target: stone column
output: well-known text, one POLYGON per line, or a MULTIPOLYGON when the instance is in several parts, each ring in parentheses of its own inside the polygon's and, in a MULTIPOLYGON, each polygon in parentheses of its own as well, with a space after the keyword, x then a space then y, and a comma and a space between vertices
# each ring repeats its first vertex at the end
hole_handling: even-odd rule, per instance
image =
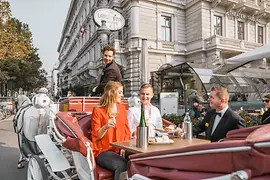
POLYGON ((250 26, 250 21, 249 20, 245 21, 247 22, 246 25, 246 31, 244 33, 246 34, 246 38, 243 40, 249 41, 250 37, 249 39, 249 26, 250 28, 249 24, 250 26))
POLYGON ((268 44, 268 36, 269 32, 268 34, 269 29, 268 25, 269 23, 265 25, 265 35, 264 40, 265 38, 265 43, 263 44, 268 44))
POLYGON ((234 21, 235 27, 234 32, 235 30, 235 37, 233 38, 238 39, 238 25, 237 20, 238 20, 236 16, 235 15, 234 21))
POLYGON ((132 0, 131 4, 130 15, 130 29, 131 31, 130 38, 139 37, 139 24, 140 20, 139 19, 139 15, 140 13, 139 4, 136 0, 132 0))
POLYGON ((215 35, 214 28, 214 17, 215 19, 214 15, 215 11, 216 10, 212 9, 210 11, 210 36, 211 36, 215 35))
POLYGON ((224 33, 223 36, 227 37, 228 27, 228 16, 226 12, 224 18, 224 23, 225 27, 222 29, 224 29, 224 33))
POLYGON ((142 60, 141 65, 142 65, 140 69, 141 69, 142 74, 142 78, 143 82, 149 82, 150 76, 150 74, 148 64, 148 54, 147 39, 142 39, 142 60))
POLYGON ((142 72, 140 70, 140 54, 141 54, 140 52, 135 50, 132 50, 127 53, 127 63, 126 76, 124 76, 128 79, 130 79, 130 82, 125 85, 126 91, 125 89, 126 93, 125 95, 129 96, 133 92, 138 92, 141 84, 141 76, 142 72))
POLYGON ((258 30, 258 24, 256 20, 255 22, 255 42, 258 43, 258 32, 257 34, 258 30))

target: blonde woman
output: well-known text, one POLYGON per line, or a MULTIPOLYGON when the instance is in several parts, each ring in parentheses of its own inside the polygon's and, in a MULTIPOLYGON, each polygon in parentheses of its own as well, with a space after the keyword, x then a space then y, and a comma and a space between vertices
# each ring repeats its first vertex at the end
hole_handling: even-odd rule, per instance
POLYGON ((100 166, 106 169, 110 170, 114 172, 114 179, 117 180, 119 179, 121 173, 127 170, 127 160, 122 157, 122 151, 111 146, 110 143, 115 142, 129 140, 130 138, 130 129, 129 129, 125 106, 120 104, 121 100, 123 96, 123 87, 121 83, 113 81, 109 81, 105 87, 103 95, 100 100, 99 106, 93 109, 91 124, 92 132, 93 151, 96 159, 96 163, 100 166))

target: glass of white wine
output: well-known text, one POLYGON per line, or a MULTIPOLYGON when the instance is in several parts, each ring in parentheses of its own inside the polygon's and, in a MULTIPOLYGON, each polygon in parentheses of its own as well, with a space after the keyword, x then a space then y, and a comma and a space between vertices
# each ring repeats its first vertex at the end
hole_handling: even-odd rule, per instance
POLYGON ((149 111, 145 109, 144 112, 145 117, 146 125, 149 126, 150 112, 149 111))
POLYGON ((116 123, 116 117, 118 114, 117 105, 118 104, 114 103, 113 102, 112 107, 110 114, 110 117, 114 119, 115 125, 116 123))

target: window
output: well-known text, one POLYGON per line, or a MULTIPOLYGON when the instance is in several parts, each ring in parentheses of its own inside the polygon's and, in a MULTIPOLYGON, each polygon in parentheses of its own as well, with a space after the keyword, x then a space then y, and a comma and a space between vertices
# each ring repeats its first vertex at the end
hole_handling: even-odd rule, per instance
POLYGON ((172 41, 171 30, 172 29, 171 24, 171 17, 166 16, 162 16, 162 21, 161 25, 162 33, 162 40, 165 41, 172 41))
POLYGON ((263 33, 263 27, 259 26, 258 27, 258 43, 262 43, 263 45, 263 38, 264 40, 263 33))
POLYGON ((244 40, 244 22, 238 21, 238 39, 240 40, 244 40))
POLYGON ((214 23, 214 30, 216 35, 218 35, 222 36, 222 17, 220 16, 216 16, 215 14, 214 23))

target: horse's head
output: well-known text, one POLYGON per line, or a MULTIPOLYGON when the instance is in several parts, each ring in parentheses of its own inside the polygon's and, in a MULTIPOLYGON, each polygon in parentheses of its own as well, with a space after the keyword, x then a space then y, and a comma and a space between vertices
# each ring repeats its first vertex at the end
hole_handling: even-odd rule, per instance
POLYGON ((31 104, 31 100, 25 95, 18 95, 18 110, 20 108, 28 105, 31 104))
POLYGON ((51 101, 49 97, 47 95, 43 93, 38 93, 40 94, 35 95, 32 100, 32 104, 35 105, 33 106, 39 109, 40 108, 44 108, 49 107, 49 105, 51 101))

